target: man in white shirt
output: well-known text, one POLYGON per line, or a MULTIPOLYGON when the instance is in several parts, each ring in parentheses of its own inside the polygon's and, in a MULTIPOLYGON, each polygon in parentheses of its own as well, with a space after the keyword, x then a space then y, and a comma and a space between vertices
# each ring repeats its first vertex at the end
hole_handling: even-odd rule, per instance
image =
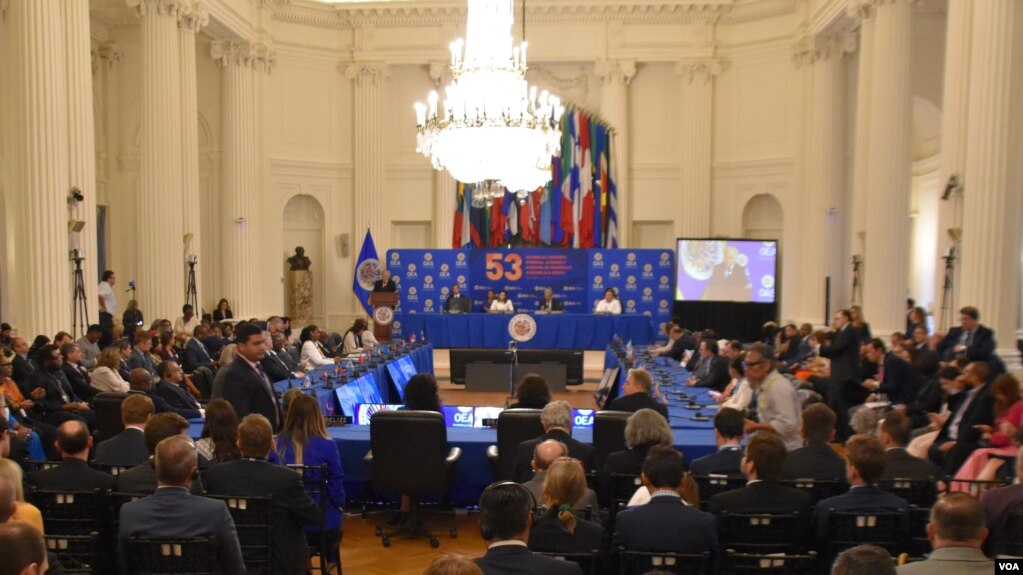
POLYGON ((600 314, 605 314, 618 315, 622 313, 621 305, 620 301, 616 298, 615 290, 612 288, 606 288, 603 299, 597 302, 595 309, 595 313, 600 314))
POLYGON ((101 277, 102 281, 98 285, 99 307, 100 324, 106 332, 112 331, 114 324, 114 318, 118 312, 117 305, 117 300, 113 288, 116 283, 116 276, 114 272, 110 270, 105 270, 101 277))
POLYGON ((200 321, 194 312, 194 307, 190 304, 185 304, 182 308, 183 315, 176 319, 174 325, 174 333, 178 334, 182 333, 189 334, 193 334, 196 327, 200 325, 200 321))
POLYGON ((779 434, 789 452, 802 447, 803 440, 799 432, 801 425, 801 402, 794 385, 774 369, 770 348, 762 344, 757 344, 748 350, 745 363, 746 378, 753 390, 753 398, 751 408, 757 409, 759 421, 746 420, 745 430, 748 435, 761 431, 779 434))

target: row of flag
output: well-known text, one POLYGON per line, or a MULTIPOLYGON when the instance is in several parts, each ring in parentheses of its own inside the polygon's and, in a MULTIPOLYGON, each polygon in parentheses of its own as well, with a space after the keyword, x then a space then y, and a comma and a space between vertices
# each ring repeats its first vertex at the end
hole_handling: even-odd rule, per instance
POLYGON ((562 139, 561 156, 552 159, 552 179, 546 186, 529 193, 524 202, 519 202, 514 194, 507 190, 488 207, 472 207, 472 185, 458 182, 456 188, 456 205, 452 248, 497 247, 513 242, 563 247, 590 248, 617 248, 617 191, 612 163, 612 132, 604 125, 579 109, 566 109, 561 121, 562 139))

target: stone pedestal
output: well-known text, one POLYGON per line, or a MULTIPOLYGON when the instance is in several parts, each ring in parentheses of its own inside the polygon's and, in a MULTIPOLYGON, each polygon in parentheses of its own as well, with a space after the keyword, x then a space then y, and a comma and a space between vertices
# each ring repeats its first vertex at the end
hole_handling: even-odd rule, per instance
POLYGON ((313 279, 311 270, 290 270, 289 275, 289 312, 293 322, 297 325, 307 324, 311 321, 313 313, 313 279))

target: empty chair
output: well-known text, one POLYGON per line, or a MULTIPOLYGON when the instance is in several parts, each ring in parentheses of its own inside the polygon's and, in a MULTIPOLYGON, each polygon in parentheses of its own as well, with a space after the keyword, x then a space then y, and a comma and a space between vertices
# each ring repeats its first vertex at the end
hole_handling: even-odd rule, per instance
POLYGON ((806 550, 806 535, 808 531, 800 513, 776 514, 744 514, 723 512, 718 518, 719 540, 722 548, 729 549, 751 554, 800 552, 806 550))
POLYGON ((103 572, 99 565, 100 553, 100 535, 96 531, 85 535, 48 535, 44 536, 47 550, 55 555, 64 573, 69 574, 80 573, 87 574, 103 572))
POLYGON ((692 476, 698 487, 700 499, 700 509, 705 510, 708 508, 710 499, 719 493, 741 488, 746 486, 747 481, 745 477, 731 477, 724 475, 711 474, 706 476, 694 475, 692 476))
POLYGON ((594 469, 598 470, 602 469, 606 457, 611 453, 627 449, 625 438, 625 427, 631 412, 611 411, 599 411, 594 415, 593 436, 593 444, 595 449, 594 458, 594 469))
POLYGON ((127 541, 126 557, 122 559, 129 573, 136 575, 205 575, 213 573, 216 555, 215 538, 179 539, 142 539, 133 537, 127 541))
MULTIPOLYGON (((434 548, 439 545, 437 539, 421 526, 419 514, 419 497, 424 494, 441 493, 447 501, 447 489, 452 483, 455 466, 461 455, 461 448, 448 448, 444 415, 433 411, 380 411, 372 417, 370 427, 370 450, 365 459, 371 471, 373 488, 378 492, 393 492, 410 497, 411 503, 407 523, 395 529, 378 528, 377 533, 385 547, 390 545, 390 537, 401 535, 426 538, 434 548)), ((458 534, 453 526, 449 531, 452 538, 458 534)))
POLYGON ((39 508, 48 534, 75 535, 85 535, 95 532, 104 532, 107 527, 108 492, 102 490, 86 491, 52 491, 36 489, 30 486, 27 500, 39 508))
POLYGON ((488 447, 487 454, 493 468, 495 480, 513 480, 516 450, 520 443, 540 436, 545 433, 541 420, 541 409, 509 409, 501 412, 498 418, 497 431, 497 444, 488 447))
POLYGON ((93 443, 97 444, 116 435, 124 430, 121 411, 121 403, 128 395, 124 393, 110 392, 101 392, 95 396, 93 402, 96 430, 93 443))
POLYGON ((912 505, 924 508, 929 508, 937 500, 937 487, 934 481, 929 479, 910 479, 894 478, 896 479, 879 480, 878 485, 881 489, 898 496, 904 499, 912 505))
POLYGON ((814 572, 817 565, 817 555, 812 552, 804 555, 776 554, 754 554, 738 553, 732 549, 727 549, 724 558, 725 566, 721 571, 738 574, 751 573, 774 575, 802 575, 814 572))
POLYGON ((885 548, 895 557, 907 548, 907 526, 906 515, 900 512, 838 511, 831 509, 829 513, 828 532, 825 537, 827 544, 827 555, 825 559, 830 563, 839 552, 858 545, 871 544, 885 548))

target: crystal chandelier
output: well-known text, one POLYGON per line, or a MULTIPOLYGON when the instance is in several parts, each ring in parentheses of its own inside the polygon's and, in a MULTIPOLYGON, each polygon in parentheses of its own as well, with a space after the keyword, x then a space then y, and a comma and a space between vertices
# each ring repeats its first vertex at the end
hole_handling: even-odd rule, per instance
MULTIPOLYGON (((458 181, 474 184, 492 181, 515 192, 535 190, 550 181, 551 158, 560 154, 560 118, 564 110, 558 98, 528 85, 525 79, 527 43, 512 47, 513 0, 469 0, 466 41, 457 40, 450 45, 453 82, 445 88, 444 100, 440 104, 438 93, 431 90, 427 104, 417 103, 417 151, 430 158, 435 169, 448 171, 458 181)), ((480 187, 491 189, 495 184, 488 184, 480 187)))

